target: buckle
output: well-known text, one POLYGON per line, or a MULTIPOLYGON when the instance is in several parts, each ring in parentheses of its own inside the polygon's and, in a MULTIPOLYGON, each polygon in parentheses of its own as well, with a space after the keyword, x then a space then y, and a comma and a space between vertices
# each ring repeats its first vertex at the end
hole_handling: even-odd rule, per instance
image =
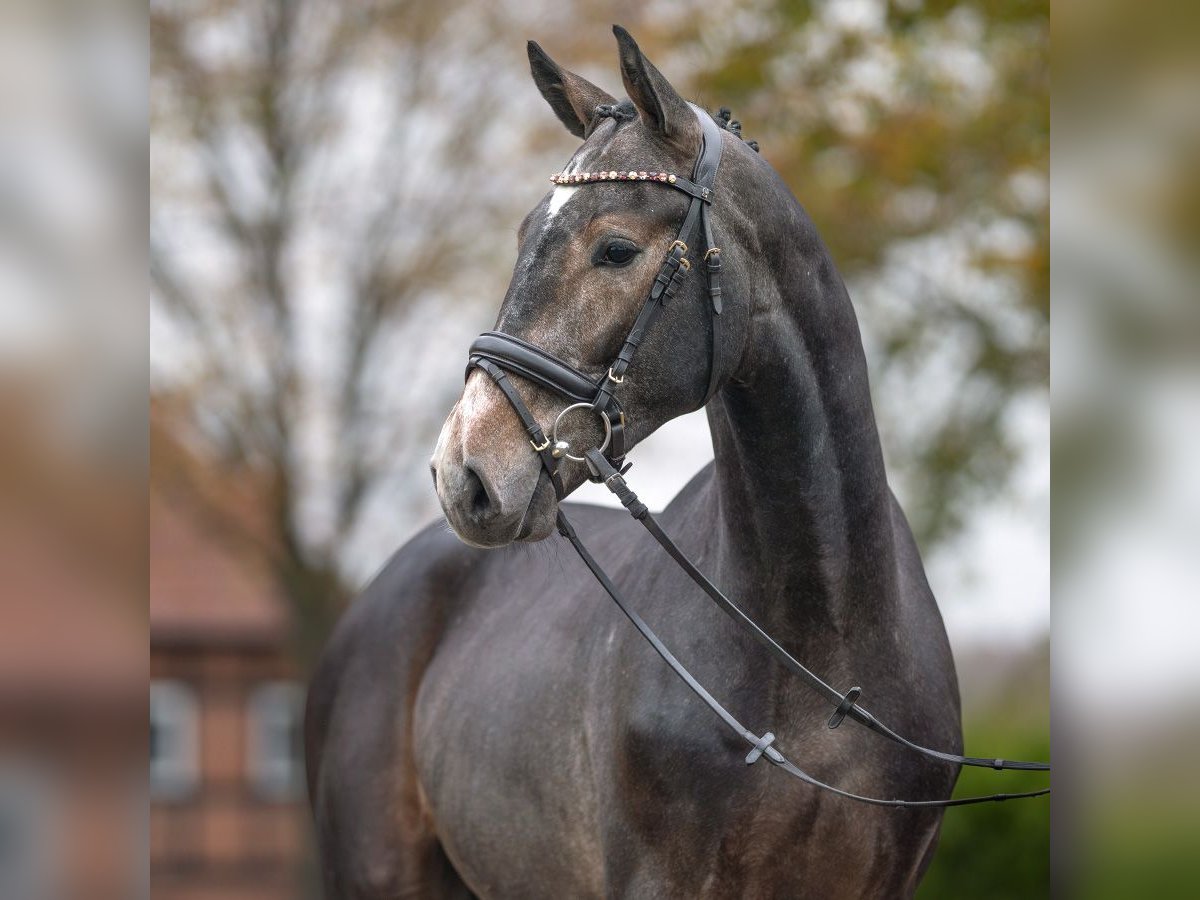
POLYGON ((612 366, 608 370, 607 376, 609 380, 616 384, 621 384, 624 380, 624 375, 616 376, 613 371, 612 366))
POLYGON ((544 436, 545 437, 544 441, 540 446, 533 441, 532 437, 529 441, 534 451, 540 453, 547 449, 550 445, 550 439, 544 436))
POLYGON ((624 479, 621 471, 617 471, 604 480, 604 484, 611 489, 615 481, 619 487, 627 487, 627 483, 624 479))

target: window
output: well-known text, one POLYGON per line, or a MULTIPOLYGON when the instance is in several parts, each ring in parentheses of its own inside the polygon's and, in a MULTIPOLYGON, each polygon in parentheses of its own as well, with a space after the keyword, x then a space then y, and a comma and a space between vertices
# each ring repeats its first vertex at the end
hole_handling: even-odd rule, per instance
POLYGON ((30 900, 45 900, 55 894, 54 876, 59 848, 54 845, 57 832, 54 813, 58 803, 49 775, 22 762, 0 760, 0 897, 30 900))
POLYGON ((181 682, 167 681, 153 681, 150 686, 150 760, 149 783, 152 800, 176 801, 188 798, 196 787, 199 775, 199 714, 198 703, 192 689, 181 682))
POLYGON ((251 693, 248 706, 248 772, 253 787, 265 799, 282 802, 297 800, 303 796, 304 774, 302 751, 302 728, 304 701, 304 691, 298 684, 291 682, 272 682, 260 686, 251 693))

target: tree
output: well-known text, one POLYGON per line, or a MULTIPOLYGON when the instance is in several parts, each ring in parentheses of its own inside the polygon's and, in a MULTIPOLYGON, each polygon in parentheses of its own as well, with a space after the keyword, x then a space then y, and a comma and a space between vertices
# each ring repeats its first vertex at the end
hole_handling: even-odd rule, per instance
POLYGON ((512 255, 507 235, 572 147, 528 82, 523 39, 536 36, 560 61, 619 94, 609 19, 622 20, 682 91, 711 107, 729 104, 808 209, 846 276, 862 316, 884 442, 906 508, 925 546, 954 535, 969 507, 1009 482, 1021 440, 1012 415, 1025 399, 1044 405, 1048 358, 1048 119, 1045 3, 991 0, 972 6, 940 2, 766 3, 696 12, 689 3, 613 10, 610 4, 384 2, 161 0, 152 5, 152 173, 153 389, 171 400, 156 407, 155 470, 191 496, 177 450, 227 470, 252 467, 269 500, 279 540, 277 570, 314 639, 326 631, 330 614, 414 522, 436 511, 420 469, 456 390, 462 346, 494 310, 512 255))
POLYGON ((470 3, 367 0, 337 4, 291 0, 162 2, 151 6, 151 176, 155 194, 151 215, 152 389, 159 397, 152 434, 153 477, 172 480, 172 491, 213 515, 197 482, 197 460, 220 470, 255 472, 278 539, 268 555, 286 593, 296 604, 305 654, 324 633, 352 583, 341 548, 374 500, 412 506, 419 501, 395 488, 396 461, 428 453, 429 421, 448 405, 394 387, 419 387, 419 379, 396 359, 397 336, 410 317, 428 314, 456 293, 469 293, 474 236, 494 219, 504 194, 484 180, 488 153, 505 146, 493 127, 508 81, 483 74, 502 65, 495 49, 504 18, 470 3))

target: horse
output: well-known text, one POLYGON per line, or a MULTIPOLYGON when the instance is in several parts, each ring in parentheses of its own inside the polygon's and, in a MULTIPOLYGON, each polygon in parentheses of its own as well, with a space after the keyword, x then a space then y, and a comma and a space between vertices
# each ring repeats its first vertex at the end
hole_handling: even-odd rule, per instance
MULTIPOLYGON (((304 728, 309 787, 325 891, 330 898, 911 897, 934 856, 943 809, 868 807, 821 791, 770 766, 746 766, 737 738, 712 728, 712 716, 610 604, 556 527, 556 513, 565 509, 606 570, 668 644, 741 719, 766 727, 819 779, 862 794, 945 800, 953 790, 959 766, 918 757, 857 727, 826 728, 827 707, 730 621, 702 603, 694 584, 619 510, 563 502, 511 402, 485 372, 474 367, 438 438, 430 468, 445 517, 403 546, 341 617, 313 673, 304 728)), ((951 649, 911 529, 888 484, 856 315, 842 279, 812 221, 772 167, 721 117, 721 160, 708 213, 724 266, 719 333, 701 279, 684 280, 619 383, 625 439, 631 448, 667 421, 705 405, 715 455, 657 517, 681 549, 780 643, 835 684, 859 684, 875 708, 912 740, 958 755, 962 747, 960 701, 951 649)), ((579 186, 560 177, 519 227, 517 260, 494 330, 547 350, 582 372, 603 372, 636 318, 690 198, 652 182, 579 186)), ((533 41, 527 48, 534 82, 562 124, 581 141, 565 173, 687 171, 704 131, 694 111, 623 29, 614 28, 625 98, 619 100, 556 63, 533 41)), ((555 392, 515 375, 531 416, 548 430, 564 405, 555 392)), ((587 466, 571 462, 560 469, 564 495, 588 478, 587 466)), ((598 430, 581 415, 575 431, 598 430)))

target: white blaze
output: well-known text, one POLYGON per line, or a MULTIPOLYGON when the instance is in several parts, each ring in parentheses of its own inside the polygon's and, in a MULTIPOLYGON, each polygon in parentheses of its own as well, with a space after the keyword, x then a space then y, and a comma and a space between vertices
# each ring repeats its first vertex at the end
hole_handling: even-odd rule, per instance
POLYGON ((574 195, 580 189, 576 186, 558 186, 553 191, 548 205, 546 222, 549 223, 557 214, 561 209, 574 195))
MULTIPOLYGON (((549 223, 575 194, 580 189, 576 186, 559 186, 554 189, 549 202, 545 224, 549 223)), ((586 155, 577 155, 569 164, 564 174, 573 174, 583 171, 586 160, 586 155)))

